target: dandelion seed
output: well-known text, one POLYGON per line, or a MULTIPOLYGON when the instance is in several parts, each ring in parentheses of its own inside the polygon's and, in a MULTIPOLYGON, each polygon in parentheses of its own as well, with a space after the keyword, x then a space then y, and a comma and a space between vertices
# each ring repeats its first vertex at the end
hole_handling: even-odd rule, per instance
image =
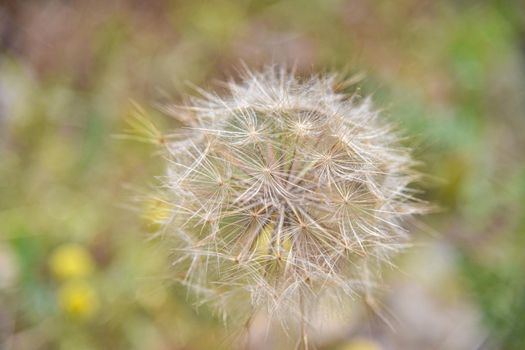
POLYGON ((186 107, 170 108, 172 112, 181 111, 189 125, 165 144, 169 168, 161 190, 172 211, 162 229, 176 241, 176 266, 182 270, 181 281, 201 295, 202 302, 215 302, 227 316, 250 318, 251 313, 262 310, 277 318, 298 321, 305 328, 308 316, 322 298, 342 299, 368 294, 373 285, 371 277, 382 263, 389 263, 391 256, 401 248, 406 239, 405 218, 423 211, 409 186, 417 177, 409 150, 401 147, 396 134, 373 107, 370 100, 345 95, 334 90, 336 76, 315 77, 302 81, 282 69, 269 68, 260 73, 248 72, 242 81, 228 83, 229 95, 221 97, 204 91, 186 107), (238 311, 246 305, 248 312, 238 311))

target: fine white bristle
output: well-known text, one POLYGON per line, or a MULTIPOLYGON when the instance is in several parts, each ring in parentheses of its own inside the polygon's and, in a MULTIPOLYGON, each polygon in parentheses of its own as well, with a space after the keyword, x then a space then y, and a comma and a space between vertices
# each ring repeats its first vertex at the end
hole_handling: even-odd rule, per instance
POLYGON ((315 309, 318 299, 332 296, 352 298, 369 292, 375 283, 372 278, 379 265, 390 262, 392 255, 400 250, 406 241, 404 218, 419 212, 421 207, 408 186, 418 177, 409 150, 400 146, 397 135, 372 106, 371 99, 345 95, 334 90, 337 80, 335 76, 317 77, 301 80, 282 68, 269 68, 259 73, 247 72, 241 82, 229 82, 226 97, 203 91, 185 107, 180 107, 188 126, 167 143, 168 173, 164 180, 163 194, 170 205, 170 217, 164 221, 164 232, 174 238, 176 259, 180 280, 199 294, 204 302, 214 302, 228 316, 240 317, 241 307, 247 306, 248 313, 263 310, 280 319, 303 320, 309 309, 315 309))

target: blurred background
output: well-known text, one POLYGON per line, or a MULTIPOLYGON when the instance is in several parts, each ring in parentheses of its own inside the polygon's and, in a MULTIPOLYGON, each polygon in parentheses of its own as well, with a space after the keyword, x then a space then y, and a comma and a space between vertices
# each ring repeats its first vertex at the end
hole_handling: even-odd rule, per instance
MULTIPOLYGON (((525 349, 525 4, 521 1, 346 0, 292 1, 256 0, 212 1, 123 0, 111 1, 5 1, 0 1, 0 349, 232 349, 236 347, 219 319, 207 307, 194 308, 191 296, 170 281, 170 250, 153 235, 159 210, 154 203, 144 204, 139 199, 156 185, 154 177, 163 173, 162 161, 153 145, 114 138, 123 131, 136 100, 162 129, 168 130, 176 124, 159 112, 158 105, 192 92, 191 84, 214 88, 215 81, 237 75, 242 62, 254 69, 273 62, 295 63, 301 76, 314 72, 339 71, 364 77, 359 85, 364 94, 372 94, 386 118, 394 120, 409 137, 427 180, 420 185, 423 198, 441 207, 439 211, 426 217, 413 229, 414 247, 397 258, 398 269, 386 269, 375 312, 357 306, 348 321, 334 325, 334 331, 319 340, 319 349, 350 350, 402 349, 525 349)), ((253 349, 278 348, 277 340, 256 334, 251 341, 253 349)))

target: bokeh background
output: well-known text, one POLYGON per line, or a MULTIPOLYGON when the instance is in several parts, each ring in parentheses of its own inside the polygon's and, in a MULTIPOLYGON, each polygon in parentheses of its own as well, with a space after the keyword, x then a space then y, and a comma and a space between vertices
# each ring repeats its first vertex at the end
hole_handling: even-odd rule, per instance
MULTIPOLYGON (((167 101, 177 102, 196 85, 214 88, 217 80, 237 75, 242 62, 255 69, 269 62, 295 64, 299 74, 333 71, 364 78, 358 83, 363 94, 371 94, 386 116, 400 125, 427 175, 421 197, 439 206, 440 210, 422 219, 413 230, 414 246, 395 261, 399 269, 386 269, 384 285, 378 292, 377 311, 358 306, 348 322, 334 325, 334 331, 319 341, 319 349, 359 350, 398 349, 525 349, 525 5, 522 1, 342 0, 298 1, 246 0, 224 1, 104 0, 76 1, 0 1, 0 349, 233 349, 236 345, 219 319, 206 307, 194 308, 192 297, 170 280, 170 253, 168 244, 152 235, 159 213, 157 205, 140 200, 156 185, 155 177, 164 171, 156 146, 114 137, 125 130, 136 100, 163 131, 177 126, 157 108, 167 101)), ((277 348, 276 341, 259 334, 251 340, 253 349, 277 348)))

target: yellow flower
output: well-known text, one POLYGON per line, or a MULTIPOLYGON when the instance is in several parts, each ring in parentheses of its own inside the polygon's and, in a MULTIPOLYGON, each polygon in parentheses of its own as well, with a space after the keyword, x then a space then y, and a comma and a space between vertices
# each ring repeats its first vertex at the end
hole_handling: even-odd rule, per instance
POLYGON ((381 350, 381 348, 378 343, 372 340, 365 338, 355 338, 346 343, 338 349, 343 350, 381 350))
POLYGON ((95 314, 99 305, 98 297, 96 292, 91 285, 84 281, 80 281, 76 280, 67 282, 59 289, 58 294, 59 304, 63 312, 74 318, 81 319, 87 319, 95 314))
POLYGON ((49 267, 52 272, 57 278, 61 279, 82 278, 88 276, 93 272, 94 264, 91 256, 85 247, 77 244, 63 244, 56 249, 52 254, 49 260, 49 267))
POLYGON ((142 219, 143 219, 144 227, 147 232, 154 232, 158 231, 162 224, 167 222, 169 220, 171 213, 171 206, 164 200, 160 198, 149 198, 144 204, 142 219))

